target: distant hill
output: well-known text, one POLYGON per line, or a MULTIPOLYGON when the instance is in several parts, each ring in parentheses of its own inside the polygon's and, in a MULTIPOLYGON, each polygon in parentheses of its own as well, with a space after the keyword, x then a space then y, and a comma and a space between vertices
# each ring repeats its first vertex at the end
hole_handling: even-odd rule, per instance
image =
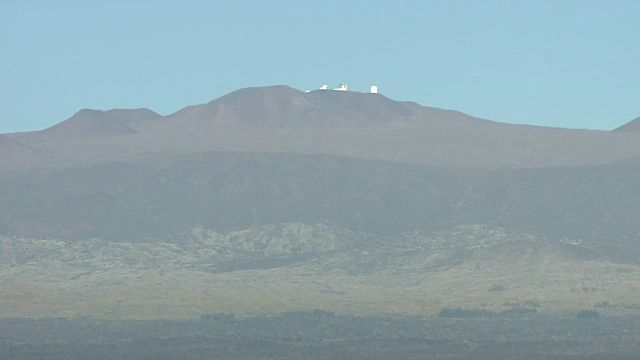
POLYGON ((131 134, 137 132, 128 126, 131 123, 137 121, 149 121, 162 117, 158 114, 148 109, 135 109, 131 110, 123 109, 117 109, 105 111, 87 109, 83 109, 70 118, 58 124, 44 130, 43 133, 49 136, 58 136, 68 138, 91 137, 111 136, 118 135, 131 134))
POLYGON ((640 117, 637 118, 613 130, 615 132, 640 132, 640 117))
POLYGON ((106 111, 86 109, 82 109, 75 114, 70 118, 60 123, 43 130, 28 133, 16 134, 18 139, 23 139, 27 142, 56 141, 63 141, 75 139, 90 139, 122 135, 134 134, 137 132, 128 125, 138 121, 152 121, 162 116, 148 109, 115 109, 106 111))

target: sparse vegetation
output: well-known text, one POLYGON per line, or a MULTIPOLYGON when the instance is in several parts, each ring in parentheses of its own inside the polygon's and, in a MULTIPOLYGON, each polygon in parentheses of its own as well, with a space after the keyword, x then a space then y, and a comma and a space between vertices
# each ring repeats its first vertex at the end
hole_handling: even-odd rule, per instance
POLYGON ((607 301, 601 301, 603 302, 599 302, 594 305, 597 308, 608 308, 615 307, 615 305, 613 305, 607 301))
POLYGON ((577 318, 580 319, 596 319, 600 318, 600 316, 599 312, 591 310, 582 310, 577 313, 577 318))
POLYGON ((445 308, 440 311, 437 316, 445 318, 486 318, 497 317, 497 313, 485 310, 473 309, 465 309, 457 308, 453 309, 445 308))
POLYGON ((506 307, 513 310, 511 315, 532 315, 535 308, 544 311, 575 311, 595 306, 587 293, 566 291, 587 274, 600 277, 607 290, 619 302, 602 309, 606 314, 632 314, 637 312, 640 271, 631 266, 606 263, 573 261, 569 256, 532 272, 526 262, 536 263, 546 256, 556 256, 558 247, 565 246, 542 237, 483 225, 459 226, 445 230, 405 232, 384 236, 346 229, 330 223, 312 224, 282 223, 224 233, 197 228, 173 242, 113 242, 96 239, 75 242, 52 239, 0 236, 0 248, 12 250, 1 253, 0 272, 0 293, 5 300, 4 316, 77 316, 85 314, 116 319, 173 317, 196 318, 207 313, 232 313, 241 316, 322 308, 335 313, 378 314, 382 313, 437 314, 445 302, 449 309, 480 309, 500 313, 506 307), (503 263, 495 260, 515 251, 520 260, 503 263), (538 286, 534 292, 522 284, 535 280, 538 286), (511 273, 511 278, 499 282, 488 280, 500 277, 511 273), (495 285, 503 286, 505 291, 486 291, 495 285), (422 288, 440 289, 426 296, 422 288), (624 272, 624 278, 618 276, 616 268, 624 272), (73 300, 80 296, 84 299, 81 304, 73 300))

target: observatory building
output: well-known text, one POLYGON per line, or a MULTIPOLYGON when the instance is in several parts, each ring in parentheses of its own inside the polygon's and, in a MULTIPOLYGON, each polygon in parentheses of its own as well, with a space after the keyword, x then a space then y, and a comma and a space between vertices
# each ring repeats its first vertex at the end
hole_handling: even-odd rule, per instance
POLYGON ((348 89, 348 87, 346 83, 341 83, 339 87, 332 90, 339 91, 347 91, 348 89))
MULTIPOLYGON (((341 83, 339 87, 332 89, 332 90, 336 91, 340 91, 344 92, 348 91, 348 85, 345 83, 341 83)), ((378 86, 374 85, 373 84, 370 88, 370 93, 373 94, 377 94, 379 93, 378 86)), ((321 90, 329 90, 328 85, 324 84, 318 89, 321 90)))

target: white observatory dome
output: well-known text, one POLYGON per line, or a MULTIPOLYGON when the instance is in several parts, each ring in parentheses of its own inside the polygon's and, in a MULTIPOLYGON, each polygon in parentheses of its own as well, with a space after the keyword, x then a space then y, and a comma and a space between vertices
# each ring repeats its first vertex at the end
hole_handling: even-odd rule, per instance
POLYGON ((377 94, 378 92, 378 87, 375 85, 373 85, 372 87, 371 85, 370 92, 373 94, 377 94))

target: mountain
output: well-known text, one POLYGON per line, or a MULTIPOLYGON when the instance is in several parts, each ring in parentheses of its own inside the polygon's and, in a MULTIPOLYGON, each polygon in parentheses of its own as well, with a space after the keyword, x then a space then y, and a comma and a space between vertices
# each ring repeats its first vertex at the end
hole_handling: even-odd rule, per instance
POLYGON ((436 118, 440 121, 455 120, 469 120, 473 118, 460 113, 426 108, 410 102, 398 102, 379 94, 328 91, 318 90, 305 93, 286 86, 266 87, 241 89, 206 104, 187 107, 165 118, 161 126, 196 128, 266 128, 275 129, 290 128, 294 129, 307 128, 339 128, 360 127, 394 123, 413 123, 428 117, 436 118))
POLYGON ((161 117, 159 114, 147 109, 115 109, 106 111, 86 109, 82 109, 75 114, 70 118, 62 122, 43 130, 29 133, 13 134, 19 139, 24 139, 25 142, 32 143, 47 141, 65 141, 78 139, 82 140, 113 136, 134 134, 137 132, 129 126, 132 123, 140 121, 152 121, 161 117))
POLYGON ((615 132, 639 132, 640 130, 640 117, 637 118, 613 130, 615 132))
POLYGON ((166 153, 199 153, 215 151, 312 153, 325 154, 444 167, 467 168, 533 168, 549 166, 569 166, 602 165, 640 156, 640 143, 628 133, 565 129, 500 123, 477 118, 455 111, 426 107, 410 102, 394 101, 380 94, 318 90, 305 93, 286 86, 241 89, 205 104, 189 106, 169 116, 161 116, 149 110, 83 110, 64 122, 43 131, 9 134, 10 138, 37 149, 40 155, 33 158, 30 165, 23 162, 13 165, 23 167, 47 167, 81 163, 86 164, 123 159, 139 159, 166 153))
POLYGON ((136 132, 128 126, 130 123, 138 121, 151 121, 161 117, 159 114, 147 109, 137 109, 131 110, 117 109, 106 111, 83 109, 70 118, 58 124, 43 130, 43 136, 47 136, 69 138, 84 138, 110 136, 132 134, 136 132))
POLYGON ((640 276, 640 145, 634 133, 577 130, 506 124, 477 118, 462 113, 393 100, 378 94, 330 91, 301 92, 285 86, 242 89, 205 104, 190 106, 165 117, 148 110, 82 110, 69 119, 44 131, 0 135, 0 187, 0 301, 10 309, 3 316, 46 315, 75 316, 85 314, 127 318, 199 316, 211 312, 260 313, 318 308, 350 313, 435 313, 444 307, 503 309, 509 304, 538 304, 542 312, 576 310, 604 302, 615 305, 603 311, 619 314, 633 313, 639 308, 640 276))
POLYGON ((555 236, 587 239, 596 243, 608 237, 629 246, 640 232, 640 212, 632 201, 640 144, 630 134, 504 124, 475 118, 458 112, 425 107, 409 102, 398 102, 377 94, 317 90, 306 93, 284 86, 241 89, 206 104, 187 107, 165 118, 150 110, 82 110, 69 119, 45 130, 0 137, 0 153, 5 154, 0 181, 0 223, 7 232, 77 239, 89 237, 114 238, 159 238, 200 225, 222 232, 279 222, 315 223, 329 220, 345 227, 380 233, 478 223, 555 236))

